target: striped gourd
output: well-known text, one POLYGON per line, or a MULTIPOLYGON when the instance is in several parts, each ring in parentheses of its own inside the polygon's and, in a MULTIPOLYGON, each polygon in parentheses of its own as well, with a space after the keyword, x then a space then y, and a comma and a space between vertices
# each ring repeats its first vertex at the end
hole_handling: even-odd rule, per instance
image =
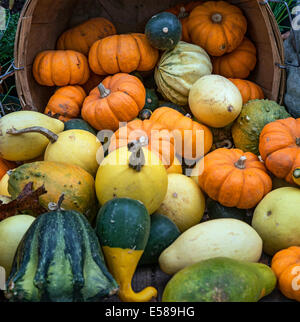
POLYGON ((164 97, 166 99, 176 104, 183 106, 187 105, 189 92, 193 84, 202 76, 211 74, 212 68, 211 60, 205 50, 198 46, 180 41, 174 49, 166 51, 162 56, 158 65, 155 71, 155 80, 159 91, 164 97))
POLYGON ((77 211, 65 211, 59 209, 39 216, 30 227, 20 244, 16 253, 11 273, 8 279, 6 297, 12 301, 49 302, 73 302, 98 301, 102 298, 117 293, 118 286, 116 282, 107 270, 99 243, 93 230, 85 217, 77 211))

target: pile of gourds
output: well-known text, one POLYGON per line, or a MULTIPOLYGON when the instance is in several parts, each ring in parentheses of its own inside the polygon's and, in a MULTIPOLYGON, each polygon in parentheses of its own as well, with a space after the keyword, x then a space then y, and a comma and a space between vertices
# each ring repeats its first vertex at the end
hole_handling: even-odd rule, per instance
POLYGON ((247 20, 239 8, 224 1, 196 1, 169 9, 152 17, 145 26, 145 33, 118 34, 112 22, 104 18, 94 18, 64 32, 58 39, 56 49, 39 53, 34 60, 33 77, 41 86, 57 86, 43 113, 24 111, 9 114, 0 119, 0 192, 2 205, 17 200, 26 185, 32 182, 35 189, 44 186, 46 191, 39 199, 39 204, 47 210, 39 216, 29 210, 0 221, 0 264, 8 273, 6 297, 12 301, 97 301, 117 293, 122 301, 145 302, 157 297, 157 290, 150 286, 137 293, 132 289, 131 281, 138 265, 159 265, 162 271, 173 276, 165 288, 162 301, 211 301, 216 302, 239 301, 254 302, 271 293, 276 285, 286 297, 300 301, 300 119, 291 118, 282 105, 264 99, 263 89, 247 79, 257 62, 255 45, 246 36, 247 20), (271 268, 259 262, 263 251, 273 257, 271 268), (202 221, 206 209, 208 217, 202 221))

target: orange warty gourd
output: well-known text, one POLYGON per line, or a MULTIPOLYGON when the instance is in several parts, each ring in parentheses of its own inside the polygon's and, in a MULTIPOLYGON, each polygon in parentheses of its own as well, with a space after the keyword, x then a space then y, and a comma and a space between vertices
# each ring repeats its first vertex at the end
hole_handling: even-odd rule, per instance
POLYGON ((212 146, 213 141, 213 137, 211 132, 209 128, 197 122, 193 121, 190 117, 186 116, 175 110, 171 108, 167 107, 160 107, 154 111, 150 119, 152 121, 160 123, 167 129, 173 132, 175 140, 175 146, 176 152, 186 159, 197 159, 201 158, 204 154, 208 153, 212 146), (202 143, 201 140, 201 135, 197 135, 197 132, 201 133, 203 132, 204 137, 202 143), (203 144, 203 150, 199 149, 201 143, 203 144))
POLYGON ((83 54, 87 56, 89 52, 90 47, 98 40, 106 37, 112 35, 116 34, 116 29, 114 25, 108 20, 102 17, 96 17, 98 18, 93 18, 86 21, 81 24, 74 27, 64 32, 59 38, 57 44, 57 50, 74 50, 83 54))
POLYGON ((2 178, 7 172, 8 171, 12 169, 16 168, 17 165, 15 163, 5 160, 0 157, 0 181, 2 178))
POLYGON ((217 201, 227 207, 236 207, 242 209, 249 209, 255 207, 272 188, 272 181, 267 172, 263 163, 259 161, 257 156, 250 152, 245 153, 241 150, 237 149, 232 149, 220 148, 210 153, 204 157, 203 171, 198 179, 199 185, 204 192, 212 199, 217 201))
POLYGON ((264 99, 264 94, 260 86, 251 81, 240 79, 235 79, 229 78, 230 81, 236 85, 240 92, 242 96, 243 100, 243 104, 247 103, 249 100, 258 99, 264 99))
POLYGON ((278 285, 280 290, 287 298, 296 300, 300 302, 300 247, 296 246, 293 246, 286 249, 280 251, 275 254, 272 260, 271 267, 278 279, 278 285))
POLYGON ((213 65, 213 73, 218 74, 227 78, 239 78, 244 79, 248 77, 251 71, 255 68, 257 60, 256 55, 256 49, 253 43, 248 39, 244 38, 243 42, 232 52, 223 56, 219 57, 213 57, 212 61, 213 65))
POLYGON ((193 2, 193 1, 186 4, 182 3, 180 3, 175 6, 165 11, 172 13, 177 16, 180 21, 182 25, 182 40, 186 42, 191 42, 191 39, 188 28, 188 24, 189 16, 192 10, 199 5, 203 3, 203 1, 197 1, 193 2))
POLYGON ((64 50, 49 50, 41 52, 37 55, 34 61, 33 68, 33 75, 35 79, 40 85, 51 86, 61 86, 74 85, 78 84, 80 85, 85 83, 88 81, 90 73, 87 58, 82 54, 78 52, 70 50, 62 51, 64 50))
POLYGON ((144 34, 136 33, 126 34, 110 36, 96 42, 92 46, 89 53, 89 65, 93 72, 99 75, 115 74, 120 72, 129 73, 136 70, 139 71, 151 71, 155 66, 159 56, 158 50, 152 47, 144 34))
POLYGON ((167 169, 173 164, 175 151, 174 144, 174 137, 171 132, 159 123, 148 120, 141 120, 137 119, 130 122, 125 126, 116 131, 111 138, 109 149, 109 153, 124 146, 127 146, 129 142, 140 139, 142 137, 148 138, 148 149, 157 154, 167 169))
POLYGON ((109 130, 116 131, 119 127, 119 122, 128 122, 134 119, 145 106, 146 92, 142 82, 137 77, 124 73, 119 73, 112 76, 106 77, 100 85, 90 92, 89 96, 84 100, 82 111, 82 118, 93 126, 96 130, 109 130))
POLYGON ((58 89, 50 99, 47 105, 44 113, 50 116, 57 116, 61 121, 65 122, 73 118, 77 118, 80 114, 81 108, 84 100, 86 96, 86 94, 82 87, 77 85, 75 86, 69 86, 63 87, 58 89))
POLYGON ((262 158, 265 162, 267 169, 280 179, 285 179, 288 183, 293 183, 292 175, 294 169, 300 166, 300 118, 296 119, 292 118, 286 118, 288 119, 277 120, 266 125, 263 129, 260 135, 259 146, 259 151, 262 158))
POLYGON ((247 21, 242 12, 239 8, 224 1, 208 1, 193 9, 189 17, 187 26, 192 42, 206 50, 211 56, 221 56, 234 50, 241 44, 247 29, 247 21))
POLYGON ((106 76, 102 75, 98 75, 92 72, 91 71, 88 81, 84 84, 82 86, 86 93, 87 94, 88 94, 95 88, 104 80, 106 76))

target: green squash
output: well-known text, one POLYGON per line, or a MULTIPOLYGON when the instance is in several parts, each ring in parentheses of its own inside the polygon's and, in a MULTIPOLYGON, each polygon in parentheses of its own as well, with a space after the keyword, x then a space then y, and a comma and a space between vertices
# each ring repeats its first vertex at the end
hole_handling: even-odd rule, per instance
POLYGON ((148 40, 152 46, 158 49, 162 50, 166 50, 173 49, 181 39, 182 31, 182 27, 181 23, 177 17, 173 14, 168 12, 162 12, 155 15, 150 19, 146 25, 145 29, 145 33, 148 40))
POLYGON ((103 255, 95 233, 84 216, 78 212, 59 209, 39 216, 30 227, 20 244, 16 253, 11 274, 8 279, 6 296, 10 301, 49 302, 85 302, 98 301, 105 297, 117 293, 118 285, 106 268, 103 255))
POLYGON ((96 202, 94 178, 89 173, 77 166, 69 164, 45 161, 39 161, 18 166, 11 174, 8 183, 8 191, 13 199, 17 198, 28 183, 33 182, 33 188, 35 190, 44 185, 47 193, 41 196, 39 200, 42 206, 47 210, 49 203, 58 201, 60 196, 64 193, 65 199, 62 204, 62 207, 66 210, 74 210, 84 214, 91 221, 95 218, 97 211, 97 206, 96 202))
POLYGON ((88 123, 81 119, 72 119, 64 123, 64 131, 76 129, 85 130, 95 135, 97 134, 95 129, 92 128, 88 123))
POLYGON ((200 47, 196 45, 180 41, 174 49, 164 52, 155 70, 155 79, 159 92, 163 95, 164 99, 181 106, 185 106, 188 105, 188 98, 190 90, 193 85, 200 77, 211 74, 212 70, 212 64, 209 55, 200 47))
POLYGON ((150 234, 147 245, 139 263, 140 264, 158 264, 158 259, 161 253, 168 247, 179 237, 180 233, 178 228, 173 221, 170 220, 167 216, 156 213, 151 215, 151 223, 150 234))
POLYGON ((144 251, 149 237, 150 229, 150 216, 144 205, 139 201, 127 198, 115 198, 104 204, 97 217, 96 232, 103 250, 109 269, 119 285, 120 285, 119 296, 122 301, 137 302, 143 302, 148 301, 157 296, 157 292, 152 286, 145 289, 138 293, 134 292, 131 287, 131 282, 138 263, 144 251))
POLYGON ((273 291, 276 285, 276 278, 271 268, 266 265, 259 263, 244 262, 222 257, 205 260, 187 267, 177 273, 173 277, 168 283, 164 291, 162 299, 163 302, 256 302, 273 291))
POLYGON ((146 99, 144 109, 148 109, 152 111, 152 112, 156 109, 158 108, 159 104, 159 100, 156 94, 154 89, 150 89, 146 88, 146 99))
POLYGON ((232 135, 234 142, 235 146, 245 152, 251 152, 259 156, 259 137, 261 132, 265 125, 276 120, 280 119, 284 119, 290 117, 290 114, 286 111, 284 107, 279 105, 275 102, 270 100, 251 100, 244 105, 240 115, 234 123, 232 130, 232 135))
POLYGON ((232 207, 226 207, 215 201, 209 198, 208 197, 207 203, 207 207, 208 215, 210 219, 230 218, 237 219, 245 222, 249 224, 251 224, 252 216, 251 216, 249 211, 244 209, 240 209, 232 207))

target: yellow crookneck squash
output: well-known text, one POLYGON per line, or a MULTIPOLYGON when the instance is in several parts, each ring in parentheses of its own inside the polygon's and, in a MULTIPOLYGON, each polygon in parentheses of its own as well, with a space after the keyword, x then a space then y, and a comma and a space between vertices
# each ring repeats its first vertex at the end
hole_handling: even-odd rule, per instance
POLYGON ((148 287, 137 293, 133 291, 131 283, 138 263, 145 249, 150 233, 150 216, 144 205, 140 202, 129 198, 116 198, 107 202, 101 209, 98 214, 96 227, 96 231, 101 245, 110 271, 119 285, 119 296, 122 301, 127 302, 147 302, 157 295, 157 290, 152 287, 148 287))

